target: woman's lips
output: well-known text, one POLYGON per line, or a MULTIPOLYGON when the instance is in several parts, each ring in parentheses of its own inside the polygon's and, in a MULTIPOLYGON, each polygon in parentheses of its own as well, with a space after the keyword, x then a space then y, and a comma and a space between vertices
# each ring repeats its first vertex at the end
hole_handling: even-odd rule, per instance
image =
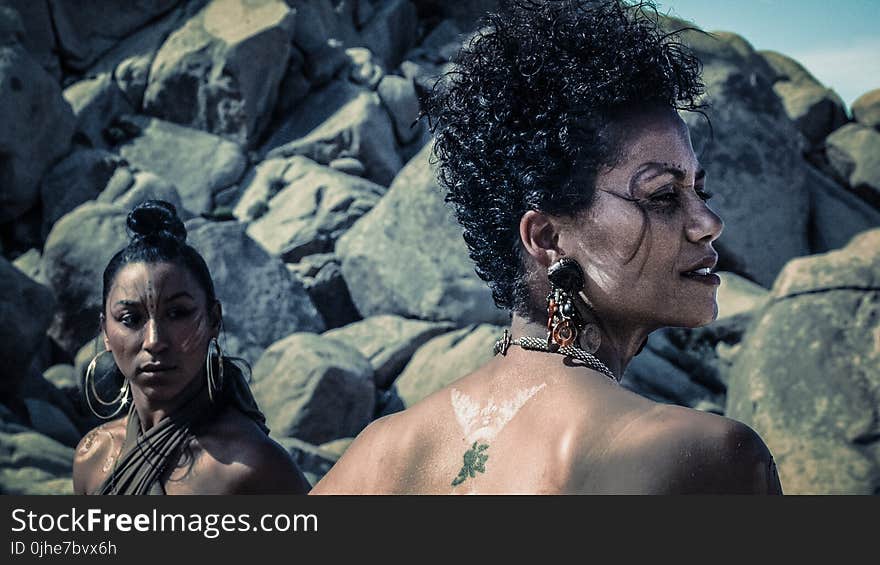
POLYGON ((720 278, 716 273, 700 274, 692 272, 689 273, 682 273, 682 277, 693 281, 712 286, 718 286, 722 283, 720 278))
POLYGON ((176 368, 175 366, 154 364, 150 364, 142 366, 137 370, 139 374, 147 376, 155 376, 167 372, 176 368))

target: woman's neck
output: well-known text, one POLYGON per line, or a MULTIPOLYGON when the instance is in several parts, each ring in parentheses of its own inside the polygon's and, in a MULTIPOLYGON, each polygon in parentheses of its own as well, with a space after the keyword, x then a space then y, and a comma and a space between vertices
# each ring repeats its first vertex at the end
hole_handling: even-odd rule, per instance
MULTIPOLYGON (((641 349, 652 329, 645 327, 624 327, 620 325, 612 325, 607 324, 598 324, 601 336, 601 343, 594 355, 612 371, 619 382, 626 368, 632 359, 641 349)), ((525 318, 518 314, 514 314, 511 323, 511 334, 514 339, 523 336, 538 337, 546 340, 547 334, 546 325, 525 318)))
POLYGON ((145 394, 136 386, 132 386, 132 399, 140 421, 143 431, 147 431, 167 417, 175 413, 188 403, 198 397, 205 397, 197 399, 197 402, 209 402, 204 378, 197 378, 178 394, 170 399, 155 399, 145 394))

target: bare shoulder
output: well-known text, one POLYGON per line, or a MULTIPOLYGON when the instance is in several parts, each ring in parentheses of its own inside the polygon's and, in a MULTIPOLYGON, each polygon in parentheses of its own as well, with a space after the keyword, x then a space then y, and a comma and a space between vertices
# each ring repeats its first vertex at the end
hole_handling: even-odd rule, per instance
POLYGON ((772 455, 764 442, 755 431, 743 423, 717 415, 675 406, 664 406, 652 413, 651 417, 641 419, 634 435, 639 438, 638 456, 644 457, 653 470, 652 491, 667 494, 707 493, 724 494, 782 494, 772 455))
POLYGON ((267 435, 249 418, 237 410, 228 409, 206 430, 198 436, 199 460, 199 474, 210 478, 224 494, 304 494, 309 491, 310 485, 288 452, 279 444, 267 435))
POLYGON ((91 430, 81 439, 74 452, 73 469, 73 486, 75 494, 88 494, 95 491, 110 471, 115 460, 119 455, 125 436, 125 418, 121 418, 103 424, 91 430))
POLYGON ((382 469, 397 468, 395 460, 400 458, 401 446, 407 440, 395 431, 402 428, 401 422, 410 417, 409 410, 384 416, 370 423, 355 439, 324 477, 315 485, 310 494, 362 494, 375 493, 387 490, 389 477, 382 469))

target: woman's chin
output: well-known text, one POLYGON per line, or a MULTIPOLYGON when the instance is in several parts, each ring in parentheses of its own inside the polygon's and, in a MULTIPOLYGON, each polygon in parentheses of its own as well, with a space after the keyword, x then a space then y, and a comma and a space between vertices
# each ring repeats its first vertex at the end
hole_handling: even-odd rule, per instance
POLYGON ((171 402, 176 402, 180 400, 180 395, 184 393, 184 388, 176 385, 175 383, 148 382, 150 383, 138 383, 141 395, 152 405, 162 405, 171 402))
POLYGON ((696 328, 705 326, 713 322, 717 319, 718 311, 717 303, 713 301, 712 307, 707 309, 699 315, 695 315, 692 323, 683 327, 696 328))
POLYGON ((711 305, 708 305, 704 308, 696 309, 692 309, 688 312, 679 312, 675 319, 671 320, 666 326, 687 328, 696 328, 703 327, 710 324, 717 319, 718 311, 717 302, 713 301, 711 305))

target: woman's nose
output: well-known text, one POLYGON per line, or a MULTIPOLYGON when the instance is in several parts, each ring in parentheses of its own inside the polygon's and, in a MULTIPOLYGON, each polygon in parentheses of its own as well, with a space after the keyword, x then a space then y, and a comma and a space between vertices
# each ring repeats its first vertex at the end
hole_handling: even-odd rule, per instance
POLYGON ((143 345, 143 349, 151 352, 157 352, 163 350, 166 346, 163 333, 158 322, 155 318, 152 317, 148 319, 144 329, 145 331, 143 345))
POLYGON ((721 218, 704 202, 701 200, 691 205, 691 212, 688 217, 688 223, 685 230, 688 239, 695 243, 711 243, 719 237, 723 230, 724 224, 721 218))

